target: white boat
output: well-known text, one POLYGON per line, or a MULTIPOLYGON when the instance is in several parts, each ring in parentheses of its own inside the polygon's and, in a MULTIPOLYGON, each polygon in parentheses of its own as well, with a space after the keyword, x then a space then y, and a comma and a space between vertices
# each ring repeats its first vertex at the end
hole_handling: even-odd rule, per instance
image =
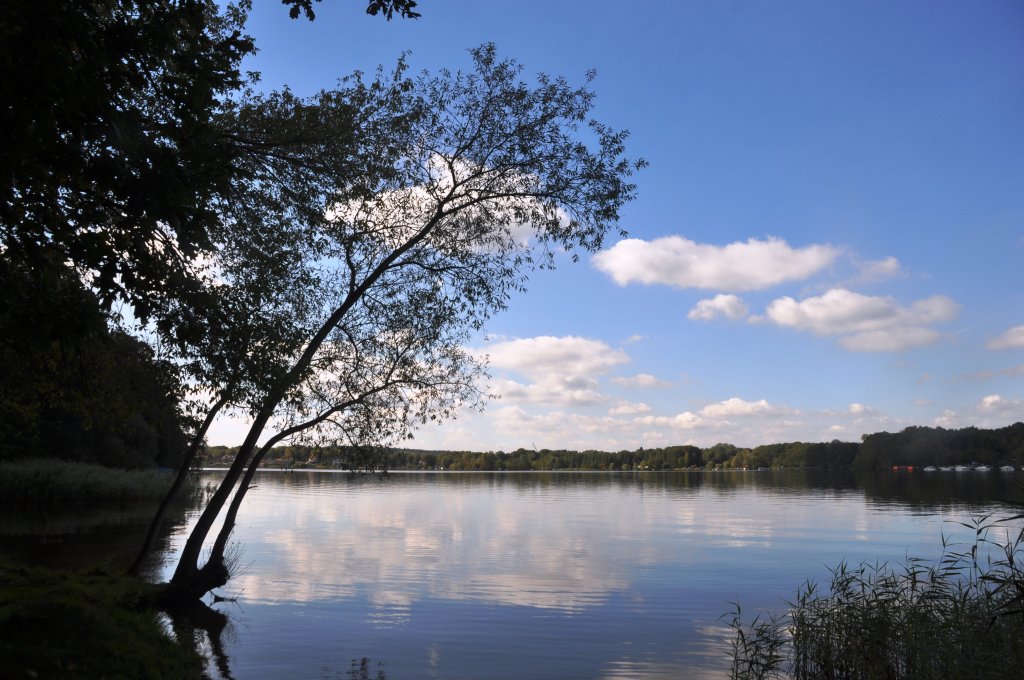
POLYGON ((972 468, 968 465, 956 465, 954 469, 958 472, 970 471, 972 468))
POLYGON ((923 471, 929 472, 933 472, 937 470, 938 469, 934 466, 926 466, 923 471))
POLYGON ((974 468, 975 471, 983 472, 987 472, 991 470, 991 467, 987 465, 979 465, 974 468))
POLYGON ((1000 470, 1006 472, 1011 472, 1015 471, 1016 468, 1012 465, 1005 465, 1000 467, 1000 470))
POLYGON ((944 471, 953 471, 955 467, 951 466, 940 466, 939 470, 944 471))

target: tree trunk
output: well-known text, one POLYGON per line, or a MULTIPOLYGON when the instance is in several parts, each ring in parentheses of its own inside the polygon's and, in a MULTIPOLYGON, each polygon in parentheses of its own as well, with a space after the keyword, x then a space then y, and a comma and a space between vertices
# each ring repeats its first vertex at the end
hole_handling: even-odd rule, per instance
MULTIPOLYGON (((299 380, 330 333, 374 284, 402 255, 424 239, 435 227, 443 214, 440 207, 421 229, 382 260, 358 286, 350 290, 341 304, 323 324, 309 342, 296 362, 266 398, 243 444, 220 486, 208 503, 188 538, 168 589, 168 597, 179 597, 185 599, 197 599, 214 588, 226 584, 229 576, 223 557, 223 544, 219 555, 215 552, 201 569, 198 564, 203 545, 215 521, 255 451, 259 437, 289 388, 299 380)), ((239 504, 245 492, 239 496, 239 504)), ((218 543, 226 543, 226 538, 218 543)))
POLYGON ((170 583, 170 594, 185 599, 197 599, 207 592, 226 583, 229 575, 222 559, 208 561, 200 570, 199 559, 203 545, 216 519, 253 453, 258 439, 270 417, 279 399, 269 399, 250 429, 245 441, 236 456, 224 479, 202 513, 188 538, 170 583))
POLYGON ((209 561, 219 560, 221 564, 225 564, 224 557, 228 539, 235 526, 238 511, 254 476, 264 456, 271 447, 284 437, 278 436, 267 442, 255 455, 250 462, 245 474, 242 479, 229 507, 212 549, 209 561))
POLYGON ((189 448, 172 485, 162 500, 150 525, 142 546, 132 565, 128 568, 128 574, 132 576, 138 576, 145 558, 151 550, 161 527, 168 508, 180 489, 192 466, 208 430, 217 414, 228 401, 227 397, 223 397, 212 406, 202 425, 193 438, 189 448))
POLYGON ((317 424, 325 419, 335 412, 348 406, 353 402, 348 402, 336 406, 311 420, 286 429, 280 432, 267 441, 253 457, 227 511, 224 521, 219 531, 210 555, 210 562, 217 560, 223 565, 227 542, 235 526, 238 511, 263 458, 270 449, 282 440, 317 424))

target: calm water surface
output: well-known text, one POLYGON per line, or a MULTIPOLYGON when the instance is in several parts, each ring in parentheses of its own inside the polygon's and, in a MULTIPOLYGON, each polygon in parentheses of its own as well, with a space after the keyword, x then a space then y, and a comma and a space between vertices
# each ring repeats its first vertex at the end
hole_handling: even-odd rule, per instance
MULTIPOLYGON (((1015 496, 1013 475, 994 473, 938 473, 829 478, 801 472, 658 473, 392 473, 388 478, 312 472, 263 472, 246 500, 235 535, 240 551, 241 574, 222 592, 238 602, 216 604, 232 621, 224 646, 234 678, 346 678, 353 659, 370 658, 371 677, 381 669, 389 680, 429 678, 716 678, 727 669, 728 632, 721 617, 737 599, 747 613, 763 608, 779 609, 805 579, 828 580, 827 567, 842 561, 902 561, 906 556, 938 557, 942 535, 966 541, 972 534, 957 524, 975 513, 1008 508, 999 500, 1015 496)), ((191 518, 171 536, 163 570, 167 576, 191 523, 191 518)))

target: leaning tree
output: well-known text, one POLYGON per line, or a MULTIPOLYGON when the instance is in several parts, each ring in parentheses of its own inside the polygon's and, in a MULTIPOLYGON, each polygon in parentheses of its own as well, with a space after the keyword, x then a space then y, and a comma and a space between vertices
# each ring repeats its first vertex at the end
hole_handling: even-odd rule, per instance
POLYGON ((288 165, 275 182, 258 168, 237 201, 221 205, 224 245, 270 232, 282 241, 280 252, 259 246, 271 267, 278 256, 288 264, 269 281, 253 280, 251 252, 234 253, 228 246, 208 264, 227 298, 251 296, 252 310, 278 319, 294 313, 295 323, 282 341, 273 322, 263 329, 246 318, 236 326, 224 320, 227 359, 210 362, 211 388, 248 408, 253 424, 228 471, 190 533, 166 593, 173 598, 195 598, 228 581, 225 548, 250 479, 269 445, 301 433, 328 432, 357 443, 390 442, 409 436, 417 426, 481 403, 482 362, 464 349, 470 337, 525 284, 531 269, 553 266, 558 251, 596 251, 636 189, 628 177, 645 162, 624 157, 625 134, 588 118, 595 99, 587 84, 579 87, 542 74, 528 85, 517 62, 499 58, 490 44, 471 50, 473 70, 409 76, 403 61, 391 74, 380 71, 368 83, 359 73, 309 100, 295 100, 287 94, 245 97, 232 114, 249 139, 259 127, 303 113, 309 123, 294 141, 293 153, 309 160, 288 165), (252 382, 241 400, 233 392, 248 379, 241 366, 269 352, 272 379, 252 382), (203 564, 200 556, 225 505, 229 509, 203 564), (343 136, 346 153, 331 154, 332 144, 343 136), (262 448, 257 444, 269 427, 279 429, 262 448))

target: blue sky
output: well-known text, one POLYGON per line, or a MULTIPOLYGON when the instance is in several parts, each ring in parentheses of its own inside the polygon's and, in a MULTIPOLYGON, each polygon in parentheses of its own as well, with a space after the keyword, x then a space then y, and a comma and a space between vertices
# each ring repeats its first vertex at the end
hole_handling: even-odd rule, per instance
MULTIPOLYGON (((278 2, 258 0, 249 27, 261 52, 246 65, 262 73, 262 86, 308 94, 357 69, 390 66, 406 50, 413 69, 468 68, 467 49, 489 40, 531 74, 542 71, 581 82, 587 69, 597 69, 595 118, 631 132, 629 152, 651 162, 636 178, 639 197, 622 212, 629 241, 610 240, 604 252, 533 275, 529 292, 514 299, 474 347, 491 356, 492 391, 501 395, 482 415, 467 414, 443 427, 419 432, 412 447, 492 450, 531 447, 615 450, 688 443, 858 440, 862 434, 917 425, 1000 427, 1024 418, 1024 3, 1012 0, 819 2, 808 0, 603 2, 421 0, 421 19, 385 21, 362 15, 362 1, 329 0, 316 6, 317 21, 291 20, 278 2)), ((224 420, 211 432, 210 443, 240 443, 241 423, 224 420)))

